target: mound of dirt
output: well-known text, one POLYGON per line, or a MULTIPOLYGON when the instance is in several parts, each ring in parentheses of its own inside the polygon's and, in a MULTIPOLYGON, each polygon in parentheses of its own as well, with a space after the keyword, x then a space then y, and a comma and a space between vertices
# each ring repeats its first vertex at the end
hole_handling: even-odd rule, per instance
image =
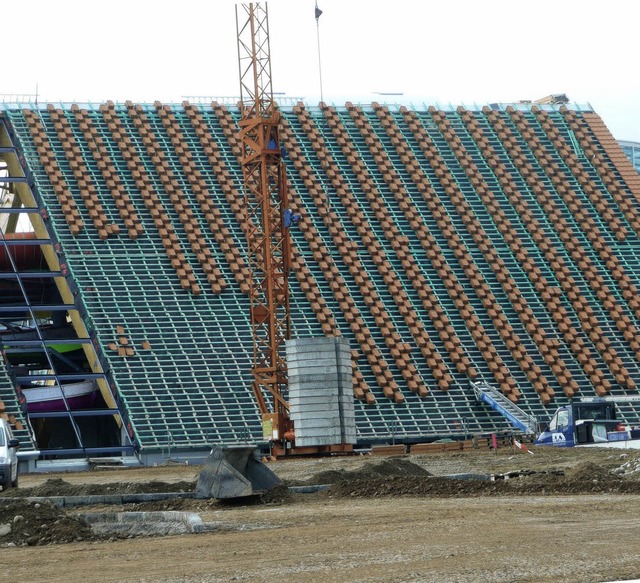
POLYGON ((413 463, 407 459, 400 457, 392 457, 375 464, 371 463, 367 463, 359 470, 352 472, 354 477, 383 477, 390 476, 402 477, 406 476, 425 477, 432 475, 427 470, 413 463))
POLYGON ((318 473, 311 477, 308 481, 309 484, 334 484, 344 481, 350 481, 380 479, 390 477, 427 477, 432 475, 427 470, 402 457, 391 457, 377 463, 367 462, 360 469, 350 471, 342 470, 330 470, 318 473))
POLYGON ((562 480, 563 491, 568 493, 607 492, 616 492, 627 491, 635 489, 637 485, 630 481, 626 482, 623 478, 600 466, 591 462, 585 461, 568 470, 562 480))
POLYGON ((294 496, 285 485, 251 496, 232 499, 198 498, 170 498, 161 500, 128 504, 122 506, 127 511, 184 511, 202 513, 239 507, 263 505, 274 505, 292 503, 294 496))
POLYGON ((608 481, 619 482, 621 478, 602 467, 592 462, 586 461, 580 463, 573 468, 571 468, 565 472, 565 481, 570 482, 601 481, 608 481))
POLYGON ((344 479, 348 476, 349 472, 346 470, 328 470, 316 473, 310 478, 305 482, 310 485, 323 484, 333 484, 338 482, 344 479))
POLYGON ((339 497, 356 497, 409 496, 425 497, 429 496, 440 497, 456 497, 486 495, 508 492, 508 487, 505 482, 496 482, 477 480, 466 480, 424 476, 391 476, 384 478, 359 478, 340 481, 332 485, 329 495, 339 497))
POLYGON ((61 478, 49 479, 42 484, 31 488, 10 489, 0 494, 6 497, 33 497, 66 496, 111 495, 145 493, 184 492, 195 492, 195 482, 184 482, 170 483, 157 481, 130 483, 113 482, 106 484, 71 484, 61 478))
MULTIPOLYGON (((220 503, 215 499, 169 498, 171 499, 125 504, 120 508, 125 511, 148 512, 171 511, 181 511, 202 513, 203 512, 209 512, 220 509, 220 503)), ((109 509, 109 506, 104 507, 109 509)))
POLYGON ((84 520, 66 513, 47 502, 37 503, 16 499, 10 500, 0 500, 0 546, 33 546, 93 540, 97 539, 90 527, 84 520))
POLYGON ((286 484, 285 484, 266 491, 262 492, 255 497, 260 504, 280 504, 290 502, 292 499, 292 495, 286 484))
POLYGON ((339 497, 417 496, 450 497, 479 496, 491 496, 503 494, 531 495, 542 494, 561 494, 617 493, 640 494, 640 483, 635 480, 627 480, 592 462, 583 462, 563 474, 556 472, 531 472, 505 480, 455 479, 425 475, 392 475, 385 477, 373 475, 367 476, 347 475, 333 483, 329 495, 339 497))

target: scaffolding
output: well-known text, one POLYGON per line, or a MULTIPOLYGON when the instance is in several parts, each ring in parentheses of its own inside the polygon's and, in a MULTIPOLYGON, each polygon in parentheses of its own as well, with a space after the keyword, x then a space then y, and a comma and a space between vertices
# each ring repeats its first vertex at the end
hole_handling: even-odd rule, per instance
POLYGON ((48 214, 38 195, 34 179, 28 172, 13 130, 4 118, 0 117, 0 287, 0 333, 1 349, 11 385, 0 383, 0 399, 6 409, 4 413, 21 441, 21 450, 37 450, 42 458, 89 457, 133 453, 135 449, 104 369, 82 315, 84 311, 78 301, 74 283, 65 261, 62 247, 47 227, 48 214))

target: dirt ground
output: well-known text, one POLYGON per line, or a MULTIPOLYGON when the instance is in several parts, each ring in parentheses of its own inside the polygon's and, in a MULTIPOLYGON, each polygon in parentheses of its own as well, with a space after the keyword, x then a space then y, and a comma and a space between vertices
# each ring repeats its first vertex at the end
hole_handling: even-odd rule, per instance
POLYGON ((46 502, 29 502, 24 497, 136 492, 193 492, 200 467, 174 464, 151 468, 103 469, 74 473, 21 475, 19 489, 0 493, 0 580, 45 582, 168 582, 279 581, 302 582, 350 581, 373 582, 601 582, 639 578, 640 570, 640 451, 532 448, 533 455, 504 447, 497 452, 475 451, 385 457, 369 456, 277 460, 268 464, 288 485, 331 484, 330 490, 309 494, 294 494, 282 487, 260 498, 231 502, 179 498, 121 506, 85 507, 63 511, 46 502), (82 511, 181 510, 198 512, 204 521, 218 527, 216 531, 185 535, 126 538, 98 535, 78 516, 82 511), (453 474, 495 475, 495 480, 450 478, 453 474))

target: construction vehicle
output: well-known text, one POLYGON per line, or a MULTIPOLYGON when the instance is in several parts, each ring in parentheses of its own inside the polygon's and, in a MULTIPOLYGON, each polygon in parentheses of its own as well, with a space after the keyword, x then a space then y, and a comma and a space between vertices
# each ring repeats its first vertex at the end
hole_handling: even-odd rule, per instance
POLYGON ((558 447, 606 447, 636 449, 640 449, 640 428, 630 427, 621 422, 618 416, 618 411, 616 403, 635 401, 640 401, 640 397, 593 397, 580 400, 558 408, 549 422, 535 440, 533 445, 546 445, 558 447))
POLYGON ((204 463, 197 482, 196 489, 197 496, 201 498, 231 499, 256 495, 282 485, 284 483, 271 470, 258 459, 256 447, 251 446, 239 445, 237 446, 214 446, 204 463))
POLYGON ((640 428, 633 428, 626 426, 621 422, 616 404, 635 402, 640 402, 640 397, 585 397, 557 409, 547 425, 540 424, 537 418, 528 414, 502 394, 499 390, 484 381, 470 383, 478 401, 489 406, 508 422, 524 437, 528 438, 538 435, 532 444, 560 447, 586 446, 595 447, 640 448, 640 428))

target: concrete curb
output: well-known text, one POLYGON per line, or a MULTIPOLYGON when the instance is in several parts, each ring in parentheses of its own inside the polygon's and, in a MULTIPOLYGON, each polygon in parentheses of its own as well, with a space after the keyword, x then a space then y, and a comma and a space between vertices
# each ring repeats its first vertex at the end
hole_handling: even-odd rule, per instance
MULTIPOLYGON (((18 499, 27 500, 30 502, 50 502, 55 506, 61 508, 71 508, 83 506, 98 505, 102 504, 107 505, 118 505, 135 503, 152 502, 170 499, 207 499, 199 497, 195 492, 167 492, 165 493, 146 493, 114 495, 57 496, 27 497, 23 498, 19 497, 4 498, 18 500, 18 499)), ((313 493, 330 489, 331 485, 327 484, 323 485, 297 486, 288 487, 288 490, 293 493, 313 493)))
POLYGON ((43 502, 47 501, 60 508, 71 508, 81 506, 105 504, 106 505, 117 505, 134 503, 151 502, 178 498, 189 499, 193 499, 197 498, 195 492, 169 492, 165 493, 147 493, 112 495, 96 495, 74 496, 54 496, 32 497, 21 498, 33 502, 43 502))
POLYGON ((171 511, 161 511, 157 512, 117 512, 85 513, 78 515, 89 524, 94 532, 99 534, 138 535, 169 535, 204 532, 203 522, 199 514, 193 512, 171 511))
MULTIPOLYGON (((170 499, 208 499, 200 497, 194 492, 167 492, 163 493, 147 493, 112 495, 59 496, 28 497, 24 498, 17 497, 5 498, 15 500, 20 499, 32 502, 49 502, 60 508, 72 508, 81 506, 100 505, 117 505, 160 501, 170 499)), ((332 484, 319 484, 315 485, 293 486, 287 487, 290 493, 307 494, 330 490, 332 484)), ((487 474, 461 473, 433 477, 465 480, 470 479, 488 481, 496 480, 496 475, 487 474)))

